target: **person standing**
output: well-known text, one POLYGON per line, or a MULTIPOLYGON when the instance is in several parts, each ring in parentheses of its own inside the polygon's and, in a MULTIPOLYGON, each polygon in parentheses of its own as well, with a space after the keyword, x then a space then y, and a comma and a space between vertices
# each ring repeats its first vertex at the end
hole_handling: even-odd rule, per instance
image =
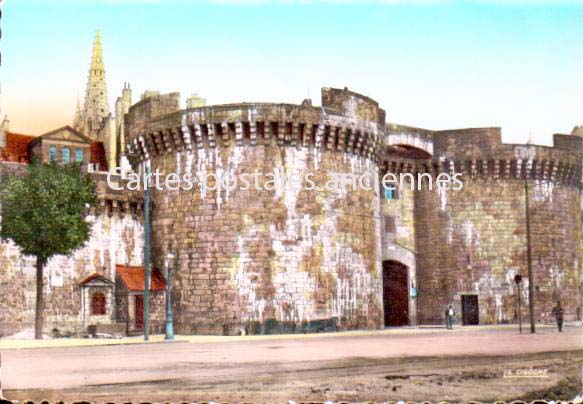
POLYGON ((553 308, 552 313, 554 316, 556 320, 559 333, 560 332, 562 332, 563 320, 563 309, 562 309, 560 300, 557 300, 557 305, 553 308))
POLYGON ((445 312, 446 322, 446 326, 448 330, 453 330, 453 324, 454 320, 455 312, 451 304, 446 308, 445 312))

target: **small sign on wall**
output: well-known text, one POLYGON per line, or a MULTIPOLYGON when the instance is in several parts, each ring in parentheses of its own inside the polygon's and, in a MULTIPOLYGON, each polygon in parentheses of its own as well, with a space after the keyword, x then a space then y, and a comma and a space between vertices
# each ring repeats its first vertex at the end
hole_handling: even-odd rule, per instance
POLYGON ((64 284, 63 276, 60 274, 53 274, 51 277, 50 285, 53 287, 62 287, 64 284))

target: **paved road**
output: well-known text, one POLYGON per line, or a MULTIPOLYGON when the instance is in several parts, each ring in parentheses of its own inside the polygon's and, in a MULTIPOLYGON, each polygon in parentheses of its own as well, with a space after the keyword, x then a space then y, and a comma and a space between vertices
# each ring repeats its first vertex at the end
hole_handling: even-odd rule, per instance
POLYGON ((69 389, 89 386, 177 380, 198 381, 229 377, 241 372, 249 372, 255 366, 279 367, 316 364, 333 361, 364 359, 465 356, 500 356, 546 352, 582 350, 583 346, 581 328, 569 326, 563 334, 550 329, 541 330, 536 334, 519 334, 513 330, 448 331, 438 330, 434 332, 389 334, 361 336, 327 337, 323 335, 317 338, 256 340, 214 343, 193 343, 183 342, 91 347, 12 350, 2 351, 1 381, 4 390, 50 389, 69 389))

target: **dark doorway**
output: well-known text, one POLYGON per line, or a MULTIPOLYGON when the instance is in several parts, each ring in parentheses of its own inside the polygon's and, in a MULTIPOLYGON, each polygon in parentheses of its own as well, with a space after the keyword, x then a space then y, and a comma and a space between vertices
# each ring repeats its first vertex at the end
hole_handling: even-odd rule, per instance
POLYGON ((101 292, 97 292, 92 295, 91 307, 92 315, 105 315, 106 313, 106 298, 104 293, 101 292))
POLYGON ((144 307, 143 306, 144 304, 143 295, 135 295, 135 325, 136 329, 142 329, 143 327, 143 311, 144 307))
POLYGON ((383 261, 383 290, 384 312, 384 322, 385 326, 404 326, 409 324, 409 307, 408 270, 406 266, 396 261, 383 261))
POLYGON ((478 295, 462 295, 462 325, 479 325, 479 316, 478 295))

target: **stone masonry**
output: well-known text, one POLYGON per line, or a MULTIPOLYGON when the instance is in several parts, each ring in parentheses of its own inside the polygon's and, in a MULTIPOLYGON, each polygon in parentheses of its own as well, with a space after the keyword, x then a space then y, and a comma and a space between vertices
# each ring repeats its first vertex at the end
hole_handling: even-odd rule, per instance
MULTIPOLYGON (((179 94, 151 94, 129 108, 112 136, 124 136, 109 143, 127 146, 120 160, 132 161, 134 171, 188 176, 196 182, 188 190, 152 189, 152 266, 162 270, 168 251, 176 256, 172 293, 176 332, 188 334, 252 334, 382 328, 402 308, 407 324, 443 324, 443 312, 448 303, 455 306, 459 322, 466 324, 516 323, 518 290, 512 279, 522 274, 522 318, 528 322, 525 187, 527 182, 530 207, 536 322, 552 322, 551 307, 560 299, 568 321, 582 318, 582 241, 581 186, 583 137, 579 135, 554 135, 554 147, 502 144, 500 128, 486 128, 434 131, 387 123, 385 114, 376 101, 345 89, 323 88, 320 108, 306 100, 300 104, 245 103, 180 109, 179 94), (463 190, 429 188, 425 179, 418 191, 416 175, 429 173, 434 179, 441 174, 461 174, 463 190), (385 193, 378 180, 386 173, 412 176, 391 193, 385 193), (329 187, 331 179, 367 177, 369 187, 329 187), (233 189, 216 188, 218 177, 239 181, 233 189), (474 302, 475 322, 467 322, 467 301, 474 302), (398 282, 400 290, 388 289, 387 282, 398 282), (396 270, 405 272, 405 276, 393 277, 396 270)), ((143 266, 143 191, 116 191, 106 185, 106 173, 93 173, 100 204, 88 218, 93 222, 92 239, 70 257, 54 257, 45 268, 46 332, 56 329, 81 334, 89 324, 120 322, 136 329, 136 297, 117 285, 116 265, 143 266), (92 294, 81 285, 91 274, 100 284, 92 286, 107 296, 106 314, 92 316, 86 311, 92 294)), ((0 287, 8 298, 0 302, 0 334, 8 335, 32 326, 34 313, 34 258, 22 256, 12 242, 1 242, 0 247, 0 287)), ((164 294, 159 290, 152 298, 151 330, 160 331, 164 324, 164 294)), ((0 162, 0 176, 7 172, 23 173, 24 164, 0 162)), ((127 185, 128 179, 113 175, 114 182, 127 185)))
POLYGON ((415 193, 415 233, 417 261, 418 313, 420 323, 438 323, 442 321, 445 306, 453 302, 461 316, 461 295, 478 295, 480 324, 517 322, 517 289, 513 279, 516 274, 521 274, 524 280, 522 285, 523 317, 528 322, 528 284, 526 250, 525 175, 529 185, 529 191, 536 320, 540 322, 554 322, 551 312, 556 300, 561 299, 567 320, 580 318, 581 298, 581 202, 580 193, 582 150, 582 138, 568 135, 555 135, 553 147, 502 144, 500 130, 496 128, 433 132, 433 159, 417 161, 413 170, 423 172, 461 172, 464 186, 462 191, 424 189, 415 193))
MULTIPOLYGON (((138 199, 132 193, 115 191, 107 186, 105 174, 92 174, 99 197, 98 206, 91 213, 88 218, 93 224, 91 236, 87 243, 70 256, 56 256, 49 260, 44 270, 45 300, 45 332, 50 333, 55 328, 62 332, 78 334, 85 332, 83 325, 87 326, 95 322, 108 323, 116 321, 113 296, 107 300, 107 316, 89 316, 86 299, 82 299, 81 281, 93 274, 99 274, 110 280, 115 281, 115 264, 141 265, 143 256, 143 201, 138 193, 138 199)), ((0 242, 0 285, 4 296, 11 297, 0 300, 0 334, 7 335, 20 331, 34 324, 35 298, 35 258, 22 255, 14 242, 0 242)), ((23 164, 3 162, 0 165, 0 176, 8 173, 23 174, 27 168, 23 164)))
POLYGON ((294 174, 301 178, 312 177, 316 189, 308 191, 290 181, 277 190, 237 189, 231 192, 206 191, 196 185, 191 191, 153 192, 153 251, 158 260, 171 248, 178 257, 178 270, 174 280, 175 322, 178 332, 193 333, 219 333, 289 331, 317 327, 336 329, 377 328, 382 327, 382 312, 380 272, 381 249, 379 190, 375 182, 370 190, 329 191, 324 186, 336 174, 369 174, 373 179, 377 177, 384 114, 372 100, 340 90, 324 89, 324 96, 333 101, 319 108, 280 104, 243 104, 198 108, 180 111, 173 95, 148 98, 132 107, 127 118, 127 137, 144 159, 151 158, 153 171, 185 173, 200 177, 230 173, 240 178, 244 174, 277 172, 288 177, 294 174))

